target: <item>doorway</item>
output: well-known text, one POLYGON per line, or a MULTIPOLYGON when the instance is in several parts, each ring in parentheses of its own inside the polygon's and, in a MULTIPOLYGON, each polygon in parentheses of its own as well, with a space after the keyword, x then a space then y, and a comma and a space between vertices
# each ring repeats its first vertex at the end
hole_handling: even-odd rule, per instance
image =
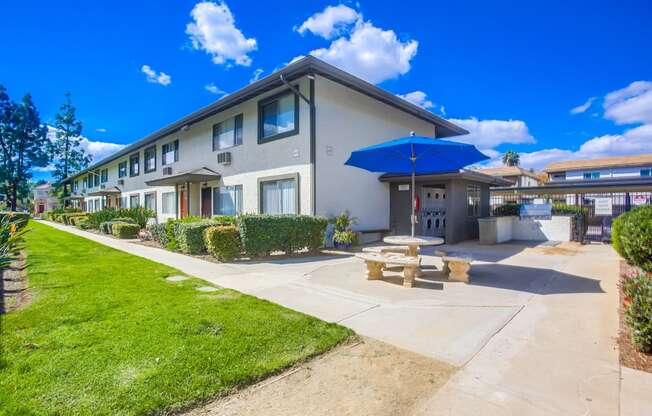
POLYGON ((205 218, 210 218, 212 215, 212 191, 210 187, 206 187, 201 189, 201 216, 205 218))
POLYGON ((186 190, 182 190, 179 192, 179 196, 180 218, 184 218, 188 217, 188 207, 187 203, 186 190))

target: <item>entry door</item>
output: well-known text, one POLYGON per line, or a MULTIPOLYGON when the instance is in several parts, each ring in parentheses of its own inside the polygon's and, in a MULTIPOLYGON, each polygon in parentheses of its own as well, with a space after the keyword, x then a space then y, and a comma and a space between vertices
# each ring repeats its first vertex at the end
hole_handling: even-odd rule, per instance
POLYGON ((201 193, 201 213, 202 217, 206 218, 210 218, 212 215, 212 202, 211 204, 212 195, 211 188, 202 188, 201 193))
POLYGON ((185 190, 181 190, 179 193, 179 197, 180 199, 179 203, 180 211, 180 217, 185 219, 188 215, 188 210, 186 192, 185 190))

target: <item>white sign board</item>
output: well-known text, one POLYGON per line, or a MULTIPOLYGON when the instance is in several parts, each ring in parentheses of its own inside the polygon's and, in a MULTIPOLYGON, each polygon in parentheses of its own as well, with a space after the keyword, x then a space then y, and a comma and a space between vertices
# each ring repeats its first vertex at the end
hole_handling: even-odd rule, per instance
POLYGON ((632 197, 632 204, 636 206, 648 204, 648 197, 644 195, 635 195, 633 196, 632 197))
POLYGON ((537 205, 541 205, 546 203, 545 199, 541 198, 536 198, 533 200, 533 204, 537 205))
POLYGON ((398 190, 401 191, 409 191, 410 189, 410 185, 408 184, 399 184, 398 186, 398 190))
POLYGON ((599 216, 611 216, 613 212, 612 209, 612 203, 611 198, 594 198, 595 210, 594 215, 599 216))

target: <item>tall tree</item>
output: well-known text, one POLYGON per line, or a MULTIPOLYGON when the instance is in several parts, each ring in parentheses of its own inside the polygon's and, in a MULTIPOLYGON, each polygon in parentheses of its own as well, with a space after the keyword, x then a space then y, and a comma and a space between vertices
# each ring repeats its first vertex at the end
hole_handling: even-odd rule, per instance
POLYGON ((520 157, 519 153, 512 150, 509 150, 503 155, 502 160, 503 164, 507 166, 518 166, 520 163, 520 157))
POLYGON ((65 179, 72 173, 83 169, 87 167, 91 160, 90 156, 81 147, 81 141, 82 123, 76 117, 76 110, 71 101, 71 95, 68 91, 65 95, 65 101, 60 108, 55 120, 55 139, 50 142, 49 150, 54 162, 54 168, 53 177, 58 181, 65 179))
POLYGON ((12 210, 16 209, 18 200, 28 195, 29 191, 29 185, 33 168, 46 166, 49 161, 48 154, 46 150, 47 141, 46 136, 46 128, 41 123, 39 115, 30 94, 25 95, 20 104, 16 105, 10 100, 4 87, 0 85, 0 186, 7 197, 9 206, 12 210))

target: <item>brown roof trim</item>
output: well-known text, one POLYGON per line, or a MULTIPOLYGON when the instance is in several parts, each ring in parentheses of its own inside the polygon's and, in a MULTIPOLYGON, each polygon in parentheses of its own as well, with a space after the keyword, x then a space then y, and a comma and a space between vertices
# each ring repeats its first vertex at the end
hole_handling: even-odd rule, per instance
POLYGON ((642 155, 609 157, 605 158, 590 159, 555 162, 549 164, 544 168, 544 172, 558 172, 570 170, 591 169, 617 167, 631 167, 652 165, 652 154, 640 154, 642 155))
MULTIPOLYGON (((416 180, 420 182, 427 181, 439 181, 455 179, 464 179, 488 184, 494 186, 508 186, 512 184, 512 182, 494 176, 488 175, 472 170, 461 170, 463 171, 441 173, 416 175, 416 180)), ((384 174, 379 177, 380 182, 402 182, 409 181, 411 177, 410 175, 398 174, 384 174)))

